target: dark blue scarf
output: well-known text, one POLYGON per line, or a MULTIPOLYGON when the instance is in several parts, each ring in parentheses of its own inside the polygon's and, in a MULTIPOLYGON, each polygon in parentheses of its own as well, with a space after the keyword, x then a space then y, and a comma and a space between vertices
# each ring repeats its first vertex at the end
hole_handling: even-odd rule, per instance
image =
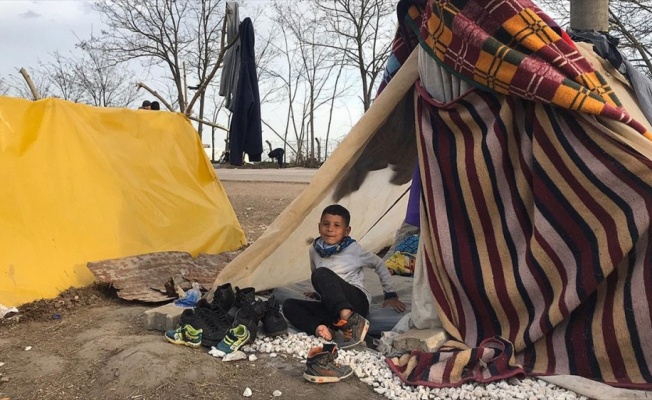
POLYGON ((313 242, 313 247, 322 258, 327 258, 334 254, 339 253, 356 241, 349 236, 345 236, 341 241, 334 245, 328 247, 324 247, 324 243, 320 238, 316 238, 313 242))

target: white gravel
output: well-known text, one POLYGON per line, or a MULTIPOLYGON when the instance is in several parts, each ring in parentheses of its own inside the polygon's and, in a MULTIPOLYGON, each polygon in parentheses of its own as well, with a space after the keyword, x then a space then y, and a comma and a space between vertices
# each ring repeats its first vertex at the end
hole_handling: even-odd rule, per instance
MULTIPOLYGON (((362 381, 373 387, 374 391, 390 399, 413 399, 424 400, 428 399, 479 400, 483 399, 492 400, 502 399, 535 400, 546 400, 550 399, 561 400, 589 400, 583 396, 538 379, 530 378, 519 380, 514 378, 507 380, 493 382, 488 384, 468 383, 456 388, 432 388, 421 386, 409 386, 402 383, 398 377, 394 375, 385 362, 385 357, 380 353, 375 351, 339 350, 338 362, 351 366, 356 376, 362 381)), ((321 339, 301 333, 295 334, 291 333, 280 337, 272 338, 259 336, 253 344, 249 344, 240 349, 247 353, 266 353, 270 355, 283 354, 305 361, 310 349, 325 342, 321 339)))

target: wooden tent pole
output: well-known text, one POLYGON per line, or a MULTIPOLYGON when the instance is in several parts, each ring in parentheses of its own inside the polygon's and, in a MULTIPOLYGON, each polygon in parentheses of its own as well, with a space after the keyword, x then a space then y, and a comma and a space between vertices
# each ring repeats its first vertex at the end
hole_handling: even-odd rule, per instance
POLYGON ((199 122, 206 125, 220 129, 228 132, 229 130, 228 128, 220 124, 211 122, 195 117, 191 115, 192 116, 187 116, 188 118, 197 122, 199 122))
POLYGON ((25 68, 21 68, 19 71, 20 73, 24 78, 32 94, 34 100, 38 100, 42 98, 41 97, 31 78, 29 74, 25 68))

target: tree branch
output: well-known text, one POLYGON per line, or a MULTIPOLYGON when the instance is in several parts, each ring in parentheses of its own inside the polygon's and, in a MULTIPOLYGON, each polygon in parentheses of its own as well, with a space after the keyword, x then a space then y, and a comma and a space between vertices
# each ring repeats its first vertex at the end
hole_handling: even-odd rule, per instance
POLYGON ((192 116, 186 116, 190 119, 197 122, 223 130, 227 132, 230 130, 224 126, 223 125, 211 122, 192 116))

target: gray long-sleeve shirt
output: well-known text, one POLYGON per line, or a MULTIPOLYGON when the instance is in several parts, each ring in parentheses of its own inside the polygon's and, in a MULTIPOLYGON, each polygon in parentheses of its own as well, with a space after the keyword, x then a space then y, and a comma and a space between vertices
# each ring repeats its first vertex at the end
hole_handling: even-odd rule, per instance
POLYGON ((382 259, 373 253, 366 250, 355 241, 342 251, 329 257, 325 258, 320 257, 314 247, 310 246, 309 254, 311 263, 311 272, 318 268, 328 268, 334 272, 348 283, 359 288, 365 293, 370 304, 371 304, 371 295, 364 286, 364 274, 363 269, 365 267, 374 269, 378 275, 383 288, 384 293, 393 292, 390 273, 382 259))

